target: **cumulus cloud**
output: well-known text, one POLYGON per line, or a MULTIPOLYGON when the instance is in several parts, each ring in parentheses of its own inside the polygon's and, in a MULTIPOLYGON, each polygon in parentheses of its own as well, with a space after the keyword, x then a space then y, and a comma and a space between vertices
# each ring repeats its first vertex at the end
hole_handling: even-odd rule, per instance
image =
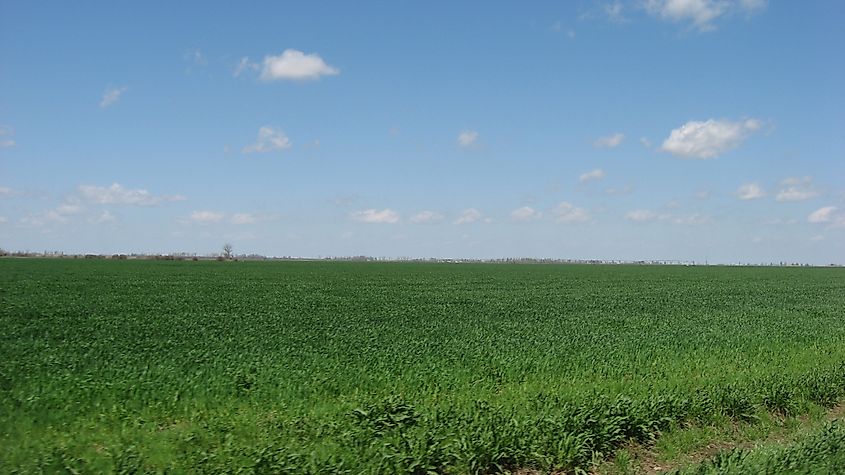
POLYGON ((808 215, 807 220, 809 223, 818 224, 833 224, 839 226, 845 226, 845 215, 837 213, 838 209, 836 206, 828 206, 817 209, 808 215))
POLYGON ((106 108, 111 106, 117 103, 121 98, 123 93, 124 93, 129 89, 125 86, 121 87, 117 87, 107 88, 103 95, 99 104, 100 108, 106 108))
POLYGON ((671 219, 674 224, 687 225, 701 225, 710 223, 712 220, 709 216, 698 214, 689 214, 691 215, 675 216, 671 218, 671 219))
POLYGON ((190 216, 190 220, 196 223, 201 224, 211 224, 221 222, 225 218, 225 214, 212 211, 193 211, 190 216))
POLYGON ((103 224, 111 222, 115 222, 116 218, 111 212, 107 210, 103 210, 100 214, 94 217, 89 220, 92 224, 103 224))
POLYGON ((711 159, 739 146, 749 135, 759 130, 763 126, 758 119, 748 119, 741 121, 717 120, 711 119, 706 121, 690 121, 671 131, 670 135, 663 143, 661 150, 665 151, 682 158, 703 159, 711 159))
POLYGON ((399 222, 400 217, 398 213, 388 208, 382 210, 370 209, 354 212, 349 215, 355 221, 366 223, 387 223, 391 224, 399 222))
POLYGON ((542 213, 528 206, 524 206, 517 209, 511 212, 511 217, 514 221, 523 222, 531 221, 539 219, 542 217, 542 213))
POLYGON ((659 215, 655 212, 650 210, 644 209, 636 209, 626 213, 625 218, 632 221, 641 222, 650 221, 658 219, 659 215))
POLYGON ((814 198, 819 196, 819 192, 814 189, 812 185, 812 177, 790 177, 781 182, 782 187, 776 196, 776 201, 802 201, 814 198))
POLYGON ((624 195, 632 193, 634 191, 634 187, 630 185, 624 185, 626 186, 616 188, 612 187, 606 188, 604 193, 611 195, 624 195))
POLYGON ((36 213, 32 213, 25 217, 21 218, 20 223, 25 226, 34 227, 39 227, 51 224, 65 224, 70 222, 70 217, 81 214, 85 208, 78 203, 70 201, 66 201, 53 209, 36 213))
POLYGON ((254 224, 258 222, 258 218, 254 215, 249 213, 237 213, 231 216, 231 222, 234 224, 254 224))
POLYGON ((33 227, 41 227, 50 224, 64 224, 69 222, 69 218, 65 215, 55 210, 50 210, 48 211, 31 214, 20 219, 20 224, 24 226, 33 227))
POLYGON ((454 222, 456 224, 468 224, 473 223, 482 219, 483 215, 480 211, 474 208, 470 208, 464 210, 454 222))
POLYGON ((290 148, 292 144, 290 140, 282 130, 269 126, 262 126, 259 130, 256 142, 243 148, 241 152, 246 154, 255 153, 264 153, 283 150, 290 148))
POLYGON ((411 217, 409 221, 414 224, 432 224, 437 223, 443 220, 444 216, 438 212, 426 210, 419 213, 411 217))
POLYGON ((677 22, 689 22, 700 31, 709 31, 715 29, 714 21, 727 14, 734 13, 752 13, 765 8, 768 0, 645 0, 646 11, 652 15, 662 19, 677 22))
POLYGON ((705 215, 697 214, 681 215, 665 213, 660 213, 652 210, 644 209, 636 209, 626 213, 625 218, 631 221, 638 222, 646 222, 657 221, 666 222, 679 225, 701 225, 709 223, 712 221, 710 217, 705 215))
POLYGON ((606 174, 602 169, 595 169, 588 172, 584 173, 579 176, 579 182, 583 183, 596 180, 600 180, 604 178, 606 174))
POLYGON ((559 223, 566 223, 585 222, 590 220, 590 215, 585 209, 577 207, 567 202, 562 202, 551 211, 555 221, 559 223))
POLYGON ((260 65, 254 62, 251 62, 248 57, 242 57, 238 63, 233 71, 233 76, 238 77, 242 74, 247 71, 254 71, 260 69, 260 65))
POLYGON ((762 198, 766 196, 766 194, 763 189, 759 184, 755 183, 748 183, 740 185, 737 190, 736 194, 739 199, 744 200, 752 200, 762 198))
POLYGON ((186 49, 183 53, 183 61, 187 64, 186 73, 191 73, 195 69, 205 68, 208 64, 208 59, 199 48, 192 48, 190 49, 186 49))
POLYGON ((599 148, 614 148, 620 145, 624 139, 625 135, 621 133, 616 133, 611 135, 598 138, 593 143, 594 147, 599 148))
POLYGON ((623 11, 624 7, 622 3, 618 1, 604 5, 603 9, 605 14, 610 21, 616 23, 622 23, 627 21, 627 19, 624 15, 623 11))
POLYGON ((16 144, 15 140, 12 138, 13 134, 12 128, 7 126, 0 126, 0 148, 7 148, 15 146, 16 144))
POLYGON ((336 75, 340 72, 337 68, 330 66, 317 54, 307 54, 294 49, 285 49, 281 55, 275 56, 269 55, 264 58, 260 79, 264 81, 285 80, 297 80, 301 81, 318 79, 322 76, 336 75))
POLYGON ((182 201, 186 199, 183 195, 154 195, 144 189, 128 189, 117 183, 113 183, 111 186, 107 187, 88 185, 82 185, 78 187, 78 192, 82 199, 91 203, 98 204, 113 204, 147 206, 153 206, 165 202, 182 201))
POLYGON ((459 146, 465 148, 469 148, 476 145, 479 135, 477 131, 471 130, 463 130, 458 136, 457 141, 459 146))
POLYGON ((76 203, 71 203, 65 202, 55 208, 56 212, 62 215, 70 215, 77 214, 81 213, 84 209, 80 204, 76 203))

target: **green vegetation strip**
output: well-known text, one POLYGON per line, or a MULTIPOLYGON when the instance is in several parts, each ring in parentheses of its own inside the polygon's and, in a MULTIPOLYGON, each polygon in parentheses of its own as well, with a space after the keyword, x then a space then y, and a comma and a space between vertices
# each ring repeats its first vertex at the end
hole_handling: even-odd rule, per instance
POLYGON ((784 446, 772 445, 754 449, 736 449, 721 452, 711 459, 696 466, 672 473, 679 475, 736 475, 759 474, 826 474, 835 475, 845 473, 845 421, 831 421, 818 430, 801 438, 794 443, 784 446))
POLYGON ((841 269, 612 266, 482 265, 302 262, 179 262, 0 259, 0 471, 102 471, 288 473, 480 473, 519 469, 580 470, 632 440, 647 442, 675 423, 754 418, 761 408, 785 414, 801 413, 814 404, 830 406, 845 395, 845 272, 841 269))

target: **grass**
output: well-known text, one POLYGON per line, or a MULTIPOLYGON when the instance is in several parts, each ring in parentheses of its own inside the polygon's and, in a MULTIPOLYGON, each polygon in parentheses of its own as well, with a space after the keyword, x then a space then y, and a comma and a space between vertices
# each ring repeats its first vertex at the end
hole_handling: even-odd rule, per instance
MULTIPOLYGON (((629 443, 622 447, 612 456, 593 467, 594 473, 604 475, 622 475, 644 473, 667 473, 678 474, 693 473, 697 470, 710 470, 718 467, 718 461, 732 453, 754 454, 753 459, 765 458, 765 454, 782 452, 800 443, 809 436, 824 431, 827 424, 841 422, 845 413, 845 403, 841 403, 832 408, 811 404, 804 413, 793 415, 774 414, 760 407, 751 420, 744 422, 722 417, 705 424, 695 423, 673 424, 656 439, 647 443, 629 443)), ((761 472, 749 469, 742 473, 791 473, 786 468, 773 465, 761 472)), ((845 448, 841 446, 823 463, 833 463, 845 448)))
POLYGON ((756 474, 842 474, 845 470, 845 422, 837 420, 828 422, 824 426, 806 434, 802 434, 797 440, 787 444, 770 444, 752 449, 737 448, 721 451, 715 456, 701 463, 672 473, 676 475, 733 475, 756 474))
POLYGON ((349 473, 482 473, 516 469, 575 470, 607 457, 632 440, 647 443, 676 424, 750 420, 762 410, 788 415, 835 404, 845 393, 845 273, 842 269, 357 263, 317 262, 184 262, 0 259, 0 472, 74 469, 84 472, 136 470, 152 472, 349 473))

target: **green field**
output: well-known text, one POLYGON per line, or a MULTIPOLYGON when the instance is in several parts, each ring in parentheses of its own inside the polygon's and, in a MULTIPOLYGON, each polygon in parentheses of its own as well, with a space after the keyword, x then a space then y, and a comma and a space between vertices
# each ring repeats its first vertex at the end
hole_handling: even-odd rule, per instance
POLYGON ((393 473, 414 472, 479 473, 528 468, 559 470, 586 468, 629 440, 644 442, 677 423, 753 419, 758 410, 798 414, 811 405, 831 406, 845 396, 845 269, 785 268, 297 262, 196 262, 0 259, 0 471, 131 471, 279 473, 393 473))

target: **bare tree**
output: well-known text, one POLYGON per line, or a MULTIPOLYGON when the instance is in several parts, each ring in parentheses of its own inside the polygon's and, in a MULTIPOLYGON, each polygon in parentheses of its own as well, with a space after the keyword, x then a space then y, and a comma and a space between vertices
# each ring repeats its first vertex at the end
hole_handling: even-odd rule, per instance
POLYGON ((225 259, 231 259, 233 254, 233 247, 230 243, 226 243, 223 247, 223 255, 225 259))

